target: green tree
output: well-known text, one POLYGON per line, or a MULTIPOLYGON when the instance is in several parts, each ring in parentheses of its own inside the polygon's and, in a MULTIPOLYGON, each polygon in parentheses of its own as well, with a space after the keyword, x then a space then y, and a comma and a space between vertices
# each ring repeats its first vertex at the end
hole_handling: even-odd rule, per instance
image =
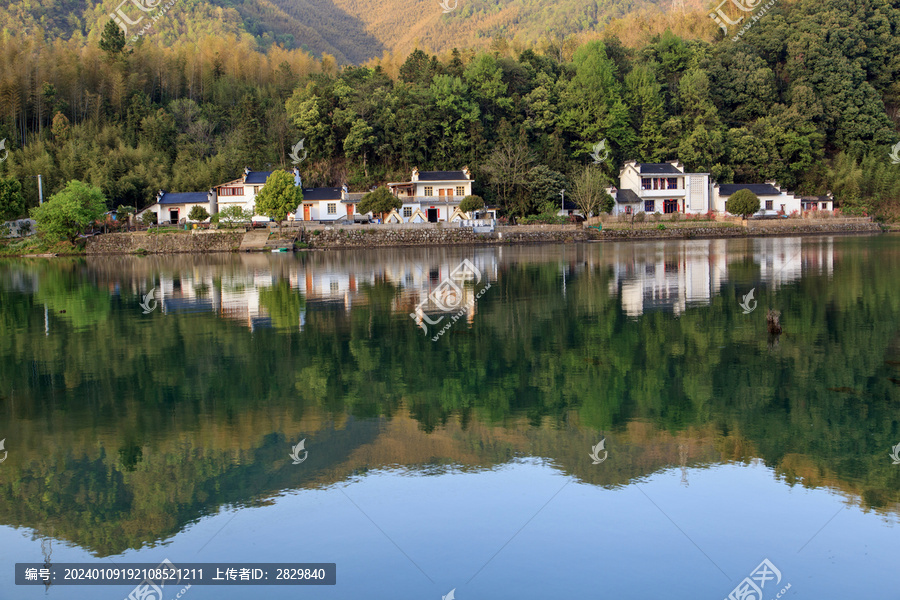
POLYGON ((191 210, 188 215, 188 219, 192 221, 197 221, 201 222, 205 220, 210 217, 209 213, 205 207, 199 205, 195 205, 191 210))
POLYGON ((126 37, 122 30, 113 20, 109 20, 104 27, 99 44, 100 49, 105 52, 109 58, 113 58, 122 54, 126 44, 126 37))
POLYGON ((605 173, 596 167, 588 165, 577 172, 571 177, 573 183, 570 196, 585 217, 595 216, 601 212, 611 212, 611 198, 606 191, 609 181, 605 173))
POLYGON ((15 219, 25 214, 25 204, 23 196, 21 183, 17 179, 11 178, 0 178, 0 222, 15 219))
POLYGON ((68 240, 74 243, 78 235, 95 223, 106 210, 106 199, 100 189, 76 180, 71 180, 64 189, 50 197, 44 204, 31 210, 31 216, 36 220, 38 231, 49 240, 68 240))
POLYGON ((279 170, 271 174, 257 196, 255 208, 256 214, 264 215, 277 222, 280 228, 282 223, 288 215, 295 212, 302 201, 303 197, 301 188, 296 185, 293 175, 285 171, 279 170))
POLYGON ((730 196, 726 203, 726 210, 733 215, 739 215, 746 218, 754 214, 760 210, 760 201, 757 195, 747 189, 741 189, 730 196))
POLYGON ((253 216, 252 212, 244 209, 238 205, 230 205, 212 217, 214 223, 222 223, 231 228, 236 224, 250 222, 253 216))
POLYGON ((484 200, 479 195, 468 195, 462 199, 459 207, 461 211, 468 213, 472 211, 477 211, 481 209, 485 206, 484 200))
POLYGON ((360 214, 371 213, 383 216, 392 210, 402 208, 402 202, 395 196, 391 192, 386 186, 381 186, 374 191, 368 193, 363 196, 358 205, 357 209, 360 214))

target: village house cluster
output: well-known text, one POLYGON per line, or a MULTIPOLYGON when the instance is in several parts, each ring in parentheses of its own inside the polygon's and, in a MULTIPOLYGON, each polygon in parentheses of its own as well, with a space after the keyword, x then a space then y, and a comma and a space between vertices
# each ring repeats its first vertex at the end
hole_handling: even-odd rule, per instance
MULTIPOLYGON (((808 210, 834 210, 832 196, 798 196, 784 189, 775 182, 736 184, 716 184, 707 173, 687 173, 679 160, 660 163, 640 163, 628 160, 620 170, 619 186, 607 189, 615 202, 613 215, 654 214, 726 214, 726 202, 731 195, 745 188, 760 198, 759 216, 795 215, 808 210)), ((402 203, 401 208, 390 212, 384 219, 385 223, 455 222, 478 218, 495 218, 496 210, 489 208, 475 216, 459 210, 464 197, 472 194, 473 175, 467 167, 453 171, 420 171, 414 167, 409 181, 387 183, 387 187, 402 203)), ((158 223, 185 223, 192 208, 201 205, 211 215, 234 205, 253 213, 256 198, 272 172, 246 169, 240 178, 214 187, 207 192, 174 193, 159 191, 155 203, 140 212, 156 213, 158 223)), ((303 201, 288 221, 321 222, 369 222, 375 219, 371 213, 363 215, 358 212, 358 205, 365 193, 349 192, 347 186, 303 188, 299 170, 293 169, 295 184, 303 189, 303 201)), ((580 214, 578 207, 570 201, 565 201, 558 215, 580 214)), ((254 221, 268 221, 268 217, 256 215, 254 221)))

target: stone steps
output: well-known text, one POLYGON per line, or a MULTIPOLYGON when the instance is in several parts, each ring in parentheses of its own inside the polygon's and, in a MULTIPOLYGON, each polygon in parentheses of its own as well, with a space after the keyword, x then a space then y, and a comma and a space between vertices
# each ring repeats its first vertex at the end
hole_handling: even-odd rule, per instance
POLYGON ((260 231, 256 230, 252 230, 245 233, 240 246, 240 251, 245 252, 243 251, 261 250, 265 248, 267 244, 269 236, 268 230, 264 230, 260 231))

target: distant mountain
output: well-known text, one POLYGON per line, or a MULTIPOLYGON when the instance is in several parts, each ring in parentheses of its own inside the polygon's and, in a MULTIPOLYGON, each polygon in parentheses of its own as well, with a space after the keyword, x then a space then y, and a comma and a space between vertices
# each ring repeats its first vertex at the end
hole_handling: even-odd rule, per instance
POLYGON ((486 47, 497 36, 529 43, 541 40, 560 40, 569 35, 601 30, 610 20, 638 11, 659 12, 683 7, 685 1, 693 8, 702 8, 698 0, 487 0, 389 0, 376 3, 369 0, 176 0, 170 8, 164 9, 170 0, 108 0, 104 3, 93 0, 11 0, 0 7, 0 29, 6 35, 42 36, 46 39, 97 39, 110 14, 119 9, 136 21, 142 16, 166 11, 153 25, 150 41, 166 45, 197 40, 198 36, 232 34, 252 36, 263 49, 277 42, 288 49, 301 48, 317 56, 328 52, 340 63, 360 63, 388 52, 404 55, 416 47, 439 53, 454 48, 486 47), (151 10, 142 13, 139 5, 151 10))

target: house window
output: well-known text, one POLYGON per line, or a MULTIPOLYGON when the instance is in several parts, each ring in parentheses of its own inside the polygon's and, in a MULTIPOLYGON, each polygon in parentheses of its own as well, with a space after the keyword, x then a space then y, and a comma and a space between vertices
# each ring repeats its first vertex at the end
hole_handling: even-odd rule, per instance
POLYGON ((821 206, 821 210, 827 210, 827 203, 822 203, 821 206))
POLYGON ((630 206, 626 206, 625 209, 625 214, 628 215, 632 214, 632 207, 630 206))
POLYGON ((337 203, 329 203, 327 206, 327 214, 332 215, 337 213, 336 204, 337 203))
POLYGON ((674 213, 678 211, 678 204, 677 200, 671 199, 667 199, 669 200, 664 200, 664 213, 667 214, 674 213))
POLYGON ((651 179, 649 178, 642 178, 642 190, 650 190, 651 188, 651 179))
POLYGON ((765 209, 768 210, 773 210, 773 202, 772 200, 768 200, 766 201, 765 202, 765 209))
POLYGON ((243 187, 223 187, 219 189, 219 195, 224 196, 243 196, 243 187))
POLYGON ((424 189, 424 195, 427 197, 433 196, 433 187, 427 185, 424 189))
POLYGON ((677 184, 677 179, 675 178, 668 178, 667 181, 667 189, 672 190, 678 189, 677 184))
POLYGON ((254 186, 254 194, 258 194, 260 190, 260 186, 254 186))
POLYGON ((404 207, 403 210, 403 217, 406 218, 410 218, 412 215, 412 207, 404 207))
POLYGON ((465 188, 462 186, 457 186, 455 191, 457 196, 464 196, 465 194, 465 188))
POLYGON ((651 213, 655 212, 655 201, 651 200, 649 200, 644 203, 645 204, 644 208, 646 213, 651 213))

